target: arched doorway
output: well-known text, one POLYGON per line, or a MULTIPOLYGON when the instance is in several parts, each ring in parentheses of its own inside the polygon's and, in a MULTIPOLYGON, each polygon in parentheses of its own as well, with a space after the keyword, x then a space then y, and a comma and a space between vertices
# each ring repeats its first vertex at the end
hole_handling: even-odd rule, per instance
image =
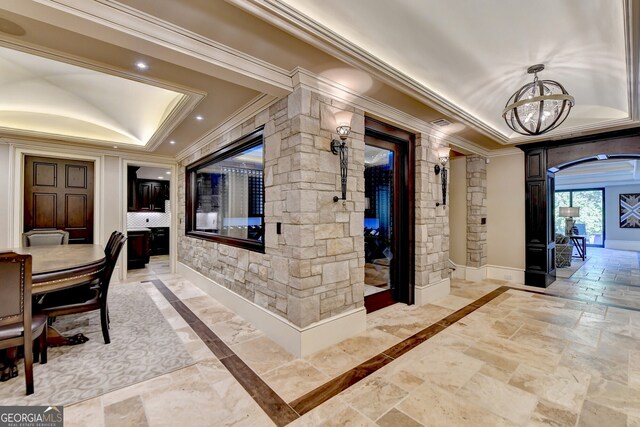
POLYGON ((640 129, 635 128, 609 133, 575 138, 559 141, 547 141, 539 143, 517 146, 525 152, 525 223, 526 227, 525 240, 525 284, 531 286, 548 287, 556 278, 555 256, 554 220, 552 211, 554 190, 555 173, 561 170, 581 163, 606 159, 640 159, 640 129))

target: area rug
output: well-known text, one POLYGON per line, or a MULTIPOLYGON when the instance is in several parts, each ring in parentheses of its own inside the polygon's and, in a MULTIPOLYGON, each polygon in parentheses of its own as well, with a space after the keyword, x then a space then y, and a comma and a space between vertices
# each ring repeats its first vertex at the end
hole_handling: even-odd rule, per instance
POLYGON ((54 325, 64 335, 73 335, 82 331, 90 340, 82 345, 49 348, 49 359, 46 365, 34 364, 34 374, 35 394, 26 397, 22 360, 19 361, 20 376, 0 384, 0 405, 67 405, 150 379, 195 363, 180 339, 147 293, 138 282, 112 286, 110 290, 109 299, 111 326, 110 330, 111 344, 104 345, 98 311, 59 317, 54 325))
POLYGON ((571 267, 556 268, 556 277, 563 278, 569 278, 581 268, 589 260, 588 256, 585 261, 579 261, 575 260, 575 259, 571 261, 571 267))

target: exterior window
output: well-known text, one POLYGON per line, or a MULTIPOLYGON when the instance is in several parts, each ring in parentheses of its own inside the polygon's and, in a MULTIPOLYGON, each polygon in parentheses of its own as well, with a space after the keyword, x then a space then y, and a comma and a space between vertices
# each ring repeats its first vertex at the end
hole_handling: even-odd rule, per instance
POLYGON ((261 128, 218 151, 188 166, 186 170, 186 183, 187 187, 186 202, 186 231, 187 235, 220 242, 226 244, 259 251, 264 251, 264 196, 263 173, 264 169, 263 150, 263 132, 261 128))

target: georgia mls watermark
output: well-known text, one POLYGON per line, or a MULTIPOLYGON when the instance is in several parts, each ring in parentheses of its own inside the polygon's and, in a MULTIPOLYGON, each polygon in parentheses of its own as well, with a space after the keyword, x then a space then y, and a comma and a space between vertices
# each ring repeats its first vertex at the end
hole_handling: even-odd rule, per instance
POLYGON ((0 406, 0 427, 63 427, 63 406, 0 406))

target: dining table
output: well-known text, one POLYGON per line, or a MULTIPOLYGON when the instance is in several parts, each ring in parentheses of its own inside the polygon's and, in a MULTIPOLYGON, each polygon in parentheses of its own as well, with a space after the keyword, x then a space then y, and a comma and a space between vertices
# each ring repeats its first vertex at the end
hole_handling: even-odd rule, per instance
MULTIPOLYGON (((0 252, 13 252, 24 255, 28 254, 32 256, 32 295, 37 299, 51 292, 62 290, 85 284, 99 278, 105 267, 106 259, 103 247, 97 244, 71 244, 67 245, 41 246, 1 249, 0 252)), ((61 334, 53 327, 49 326, 47 339, 48 345, 54 346, 74 344, 79 340, 71 340, 61 334)))

